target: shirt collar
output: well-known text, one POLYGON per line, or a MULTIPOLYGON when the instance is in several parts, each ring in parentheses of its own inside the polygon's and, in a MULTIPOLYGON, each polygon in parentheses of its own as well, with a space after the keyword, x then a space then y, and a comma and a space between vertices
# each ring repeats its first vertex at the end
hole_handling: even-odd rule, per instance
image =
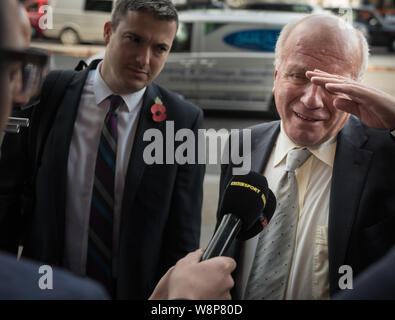
MULTIPOLYGON (((93 77, 93 89, 97 106, 111 95, 114 94, 105 82, 100 73, 101 66, 103 61, 102 60, 94 71, 95 73, 93 77)), ((130 112, 139 105, 140 102, 143 97, 144 93, 145 93, 146 87, 138 91, 133 93, 120 95, 124 101, 128 111, 130 112)))
MULTIPOLYGON (((307 147, 308 150, 317 158, 329 166, 333 168, 334 159, 336 150, 337 140, 337 135, 332 137, 328 140, 321 144, 317 146, 307 147)), ((274 158, 274 167, 277 167, 284 159, 288 153, 290 151, 295 148, 299 148, 302 147, 293 142, 287 135, 283 129, 283 125, 281 121, 280 129, 280 133, 276 143, 274 158)))

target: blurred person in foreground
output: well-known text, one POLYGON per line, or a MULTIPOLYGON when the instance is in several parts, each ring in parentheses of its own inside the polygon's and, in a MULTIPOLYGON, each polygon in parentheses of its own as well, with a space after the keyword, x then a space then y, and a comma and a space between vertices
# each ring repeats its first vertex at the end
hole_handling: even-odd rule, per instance
MULTIPOLYGON (((27 50, 30 40, 24 32, 26 26, 21 6, 17 0, 2 0, 0 6, 0 37, 0 134, 4 131, 13 104, 20 103, 26 103, 30 97, 28 93, 23 90, 22 82, 31 85, 31 81, 40 83, 40 78, 30 78, 25 69, 26 64, 30 64, 42 72, 47 57, 27 50), (21 96, 27 97, 27 101, 20 101, 21 96)), ((101 285, 89 279, 77 277, 69 272, 54 267, 52 281, 48 280, 53 285, 53 289, 42 289, 39 284, 40 278, 46 275, 39 270, 42 264, 24 259, 17 261, 15 256, 5 253, 0 253, 0 299, 106 299, 110 297, 101 285)), ((174 299, 178 298, 191 299, 230 299, 229 291, 233 285, 233 280, 230 274, 235 269, 235 262, 231 259, 223 257, 213 259, 200 263, 203 250, 201 249, 187 255, 168 271, 158 284, 150 298, 155 299, 174 299)))
MULTIPOLYGON (((53 280, 55 284, 55 290, 41 290, 39 286, 39 279, 43 275, 39 273, 40 264, 26 260, 17 261, 16 257, 5 253, 0 253, 0 299, 45 299, 49 298, 54 299, 102 299, 107 298, 107 294, 103 288, 90 280, 84 279, 80 279, 60 270, 55 270, 53 274, 53 280)), ((25 62, 36 58, 25 51, 29 43, 24 35, 24 24, 21 4, 16 0, 2 0, 0 3, 0 24, 1 28, 0 37, 0 129, 0 133, 3 133, 11 113, 13 103, 23 94, 22 83, 23 79, 22 72, 22 67, 25 62)))
MULTIPOLYGON (((394 130, 393 97, 378 90, 359 84, 368 64, 368 46, 362 34, 339 18, 327 15, 311 15, 295 23, 289 24, 283 28, 276 45, 274 83, 273 92, 277 109, 281 120, 252 127, 252 170, 264 174, 277 199, 277 209, 267 227, 257 236, 243 243, 236 243, 227 253, 235 258, 238 264, 235 279, 235 292, 233 297, 241 299, 328 299, 351 284, 344 280, 345 270, 353 278, 383 257, 395 243, 395 216, 393 195, 395 188, 395 149, 394 130)), ((222 165, 220 191, 222 195, 231 175, 232 165, 222 165)))

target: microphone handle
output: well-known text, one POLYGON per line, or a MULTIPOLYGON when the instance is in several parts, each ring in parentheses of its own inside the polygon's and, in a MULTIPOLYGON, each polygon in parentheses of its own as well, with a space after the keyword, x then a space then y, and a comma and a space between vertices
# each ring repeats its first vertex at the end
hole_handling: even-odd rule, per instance
POLYGON ((230 245, 241 229, 242 222, 240 218, 233 214, 224 215, 220 224, 218 228, 209 243, 202 257, 202 261, 209 259, 213 257, 220 256, 228 249, 230 245))

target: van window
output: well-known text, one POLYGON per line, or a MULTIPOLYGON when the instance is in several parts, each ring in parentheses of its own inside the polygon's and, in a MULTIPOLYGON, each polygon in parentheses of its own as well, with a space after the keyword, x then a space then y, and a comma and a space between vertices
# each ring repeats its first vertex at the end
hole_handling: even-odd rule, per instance
POLYGON ((247 4, 242 8, 253 10, 271 10, 276 11, 295 12, 306 13, 310 13, 313 11, 313 7, 309 5, 302 4, 280 3, 268 3, 262 2, 264 3, 258 2, 260 3, 251 3, 247 4))
POLYGON ((236 50, 241 51, 249 51, 274 52, 275 45, 281 29, 275 29, 263 28, 259 25, 245 24, 234 24, 214 23, 210 22, 205 24, 205 36, 202 44, 203 50, 207 52, 236 50))
POLYGON ((113 1, 109 0, 86 0, 85 5, 85 10, 88 11, 111 12, 112 11, 112 7, 113 1))
POLYGON ((210 23, 205 23, 205 34, 206 36, 211 33, 220 28, 226 25, 225 23, 216 23, 208 22, 210 23))
POLYGON ((224 37, 223 41, 229 45, 238 48, 246 50, 257 51, 270 52, 274 52, 275 47, 276 43, 280 30, 272 29, 250 29, 248 30, 236 31, 224 37))
POLYGON ((40 4, 36 3, 33 3, 33 4, 26 8, 27 12, 34 12, 32 13, 38 12, 38 5, 40 4))
POLYGON ((172 52, 190 52, 191 50, 192 27, 192 23, 188 23, 180 22, 179 25, 173 44, 171 51, 172 52))

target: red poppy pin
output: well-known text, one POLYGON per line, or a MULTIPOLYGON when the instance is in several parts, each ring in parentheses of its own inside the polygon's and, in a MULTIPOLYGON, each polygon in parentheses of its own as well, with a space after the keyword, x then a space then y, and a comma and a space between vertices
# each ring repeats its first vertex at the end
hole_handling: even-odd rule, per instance
POLYGON ((151 106, 151 111, 153 115, 152 117, 155 122, 161 122, 165 120, 167 116, 166 113, 166 109, 159 97, 156 97, 155 102, 155 104, 151 106))

